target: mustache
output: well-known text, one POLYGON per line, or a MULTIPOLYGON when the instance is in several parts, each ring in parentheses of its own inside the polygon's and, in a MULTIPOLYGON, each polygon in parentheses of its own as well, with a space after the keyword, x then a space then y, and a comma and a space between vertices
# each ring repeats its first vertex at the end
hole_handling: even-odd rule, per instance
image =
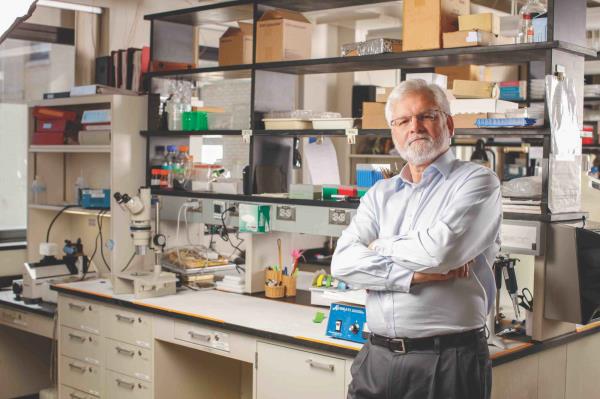
POLYGON ((410 145, 414 142, 418 140, 424 139, 430 142, 432 142, 433 141, 431 137, 429 135, 425 134, 418 134, 407 141, 409 142, 406 144, 410 145))

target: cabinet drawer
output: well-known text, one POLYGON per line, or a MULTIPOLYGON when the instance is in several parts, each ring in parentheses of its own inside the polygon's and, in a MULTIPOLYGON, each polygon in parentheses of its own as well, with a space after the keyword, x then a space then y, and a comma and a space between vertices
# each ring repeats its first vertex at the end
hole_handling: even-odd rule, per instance
POLYGON ((60 368, 59 381, 63 384, 96 396, 100 396, 102 391, 102 373, 100 367, 92 365, 88 363, 70 358, 65 356, 60 356, 60 368))
POLYGON ((181 340, 202 346, 229 352, 230 348, 230 336, 228 334, 208 328, 188 323, 186 323, 175 321, 174 334, 175 339, 181 340))
POLYGON ((344 398, 345 390, 345 360, 337 358, 266 343, 258 342, 257 347, 257 397, 261 399, 278 399, 284 397, 288 399, 310 398, 314 399, 325 398, 329 399, 344 398))
POLYGON ((99 365, 103 363, 103 351, 101 338, 94 334, 70 328, 62 325, 61 330, 60 345, 61 354, 69 357, 87 362, 95 365, 99 365))
POLYGON ((70 297, 61 295, 59 298, 59 307, 58 312, 61 325, 62 325, 96 334, 100 334, 101 312, 101 306, 95 303, 72 298, 70 297))
POLYGON ((98 399, 98 397, 72 388, 64 385, 62 385, 60 389, 60 399, 98 399))
POLYGON ((118 308, 108 307, 105 309, 106 327, 106 337, 121 341, 146 348, 151 348, 152 338, 152 316, 141 312, 134 312, 118 308))
POLYGON ((153 397, 152 383, 146 382, 129 377, 122 374, 107 370, 106 373, 106 381, 105 385, 106 391, 106 397, 112 399, 147 399, 153 397))
POLYGON ((106 338, 105 345, 107 355, 106 362, 107 368, 132 377, 147 381, 152 381, 152 371, 153 367, 152 358, 152 351, 149 349, 145 349, 132 345, 106 338))

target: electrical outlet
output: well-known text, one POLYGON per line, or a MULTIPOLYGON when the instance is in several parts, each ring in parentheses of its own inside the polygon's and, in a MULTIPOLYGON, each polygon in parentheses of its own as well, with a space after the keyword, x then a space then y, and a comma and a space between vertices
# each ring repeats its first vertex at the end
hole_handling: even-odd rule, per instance
POLYGON ((329 224, 332 225, 348 225, 350 221, 350 214, 346 210, 340 209, 329 209, 329 224))
POLYGON ((195 200, 191 200, 187 201, 192 204, 193 204, 189 209, 190 212, 194 212, 201 213, 202 211, 202 204, 201 200, 197 200, 197 199, 195 200))
POLYGON ((239 215, 239 203, 237 202, 231 202, 228 207, 230 208, 232 207, 236 209, 234 210, 229 212, 229 215, 233 217, 238 217, 239 215))
POLYGON ((296 219, 296 208, 291 206, 281 205, 282 206, 277 206, 277 210, 276 217, 277 220, 291 221, 295 221, 296 219))
POLYGON ((216 201, 213 201, 213 218, 219 220, 220 220, 223 213, 227 208, 227 205, 225 201, 214 200, 216 201))

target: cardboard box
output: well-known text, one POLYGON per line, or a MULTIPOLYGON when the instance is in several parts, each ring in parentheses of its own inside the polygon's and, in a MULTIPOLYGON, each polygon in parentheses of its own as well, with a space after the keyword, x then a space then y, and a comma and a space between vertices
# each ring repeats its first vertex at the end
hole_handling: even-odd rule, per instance
POLYGON ((487 113, 473 113, 471 114, 458 114, 452 116, 454 123, 454 129, 465 128, 477 128, 475 123, 477 119, 489 117, 487 113))
POLYGON ((363 106, 362 129, 389 129, 389 126, 386 120, 385 115, 385 103, 375 102, 364 102, 363 106))
POLYGON ((231 65, 249 64, 252 63, 253 25, 251 24, 238 22, 239 28, 228 28, 219 40, 219 48, 218 61, 220 66, 231 65))
POLYGON ((461 15, 458 17, 459 31, 470 31, 474 30, 488 32, 497 35, 500 33, 500 19, 498 15, 491 13, 482 13, 480 14, 475 14, 461 15))
POLYGON ((458 16, 468 14, 470 10, 470 0, 404 0, 403 5, 403 51, 434 49, 441 49, 442 41, 442 33, 448 32, 458 31, 458 16))
POLYGON ((450 101, 451 115, 462 114, 485 113, 504 113, 509 111, 518 109, 519 104, 517 103, 507 101, 492 99, 458 99, 450 101))
POLYGON ((454 80, 460 79, 465 80, 479 80, 480 72, 480 67, 476 65, 460 65, 456 66, 435 67, 435 73, 447 76, 448 88, 452 90, 454 80))
POLYGON ((406 81, 410 80, 421 79, 425 81, 430 84, 436 84, 441 88, 445 90, 447 89, 447 76, 439 74, 433 73, 406 73, 406 81))
POLYGON ((497 98, 499 93, 496 84, 492 82, 477 81, 471 80, 458 80, 454 80, 452 93, 457 98, 497 98))
POLYGON ((381 103, 386 103, 388 99, 389 96, 394 88, 392 87, 377 87, 376 90, 376 102, 381 103))
POLYGON ((494 36, 493 34, 488 32, 471 30, 472 31, 460 31, 443 33, 443 47, 446 48, 470 47, 477 46, 485 46, 492 45, 494 36))
POLYGON ((310 22, 300 13, 292 11, 280 9, 274 9, 264 13, 257 24, 257 34, 256 62, 268 62, 290 60, 297 60, 310 58, 311 54, 311 41, 312 27, 310 22))
POLYGON ((491 82, 519 81, 519 65, 496 65, 494 66, 488 66, 482 67, 482 76, 480 76, 480 80, 491 82))

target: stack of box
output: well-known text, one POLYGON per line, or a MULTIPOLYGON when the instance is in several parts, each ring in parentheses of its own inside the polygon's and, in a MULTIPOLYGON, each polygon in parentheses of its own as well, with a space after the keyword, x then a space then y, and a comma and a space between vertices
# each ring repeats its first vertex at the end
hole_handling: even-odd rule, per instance
POLYGON ((447 32, 443 34, 443 48, 450 48, 480 46, 484 46, 500 44, 512 44, 513 38, 504 38, 500 36, 500 19, 498 15, 491 13, 482 13, 480 14, 471 14, 458 16, 458 31, 452 32, 447 32))
POLYGON ((584 125, 581 134, 582 145, 593 145, 594 143, 594 133, 593 135, 594 127, 591 125, 584 125))
POLYGON ((389 164, 384 165, 382 164, 356 164, 356 182, 358 186, 363 187, 371 187, 378 181, 384 178, 382 168, 389 168, 389 164))
POLYGON ((527 81, 523 80, 521 81, 517 81, 499 82, 499 98, 503 100, 512 101, 522 101, 526 100, 527 96, 527 81))
POLYGON ((78 135, 79 144, 86 145, 110 145, 111 113, 110 109, 99 109, 97 110, 87 110, 83 112, 81 123, 81 128, 78 135))
POLYGON ((32 138, 32 144, 37 145, 53 145, 72 144, 76 144, 75 142, 71 143, 67 142, 67 133, 72 127, 76 125, 75 121, 77 116, 75 112, 43 107, 36 107, 33 111, 33 115, 35 119, 35 131, 32 138))

